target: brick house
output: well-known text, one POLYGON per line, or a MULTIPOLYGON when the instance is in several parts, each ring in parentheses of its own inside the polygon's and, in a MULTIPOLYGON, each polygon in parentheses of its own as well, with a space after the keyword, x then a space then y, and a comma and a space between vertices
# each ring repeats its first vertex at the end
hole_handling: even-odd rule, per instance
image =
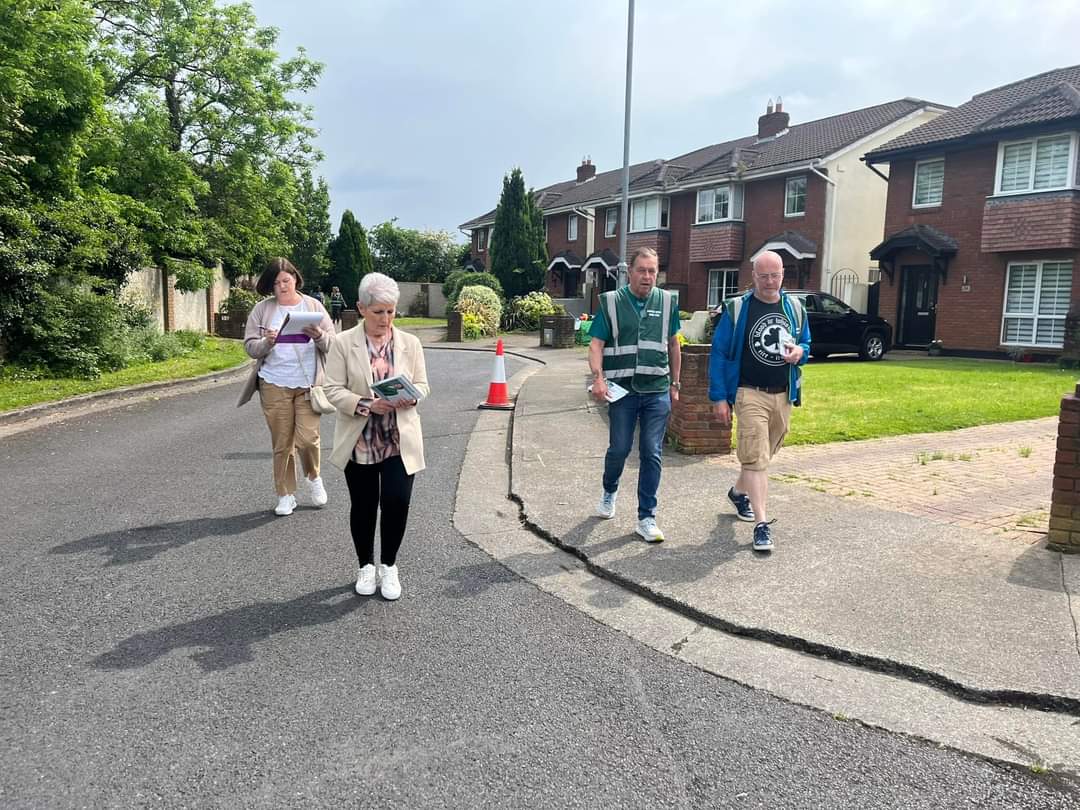
MULTIPOLYGON (((947 107, 907 98, 793 126, 780 101, 759 117, 756 134, 699 149, 669 160, 654 160, 631 166, 628 250, 650 245, 658 252, 662 287, 678 290, 682 309, 705 309, 748 285, 752 258, 762 250, 774 249, 784 258, 788 287, 829 288, 860 309, 865 306, 872 268, 866 257, 882 234, 887 186, 858 160, 862 154, 940 115, 947 107)), ((545 288, 556 298, 583 297, 586 310, 594 308, 597 292, 614 288, 618 261, 622 172, 618 170, 600 173, 587 157, 577 169, 575 179, 534 191, 545 216, 549 262, 545 288)), ((459 226, 470 233, 473 262, 484 261, 494 215, 493 210, 459 226)))
POLYGON ((1080 169, 1077 150, 1080 131, 1080 66, 1054 70, 985 92, 932 121, 874 149, 863 157, 871 167, 888 162, 888 197, 883 241, 870 252, 881 266, 879 313, 895 324, 898 345, 921 346, 940 340, 944 351, 978 355, 998 355, 1005 351, 1057 354, 1063 345, 1065 315, 1080 293, 1072 278, 1080 256, 1080 169))

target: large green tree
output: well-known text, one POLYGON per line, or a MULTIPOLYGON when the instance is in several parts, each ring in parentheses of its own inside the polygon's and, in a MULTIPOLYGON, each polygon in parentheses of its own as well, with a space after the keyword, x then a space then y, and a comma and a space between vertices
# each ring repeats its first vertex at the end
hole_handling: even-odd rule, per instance
POLYGON ((447 231, 422 231, 396 226, 396 218, 373 227, 369 235, 375 269, 399 281, 443 282, 449 273, 461 267, 468 246, 459 243, 447 231))
POLYGON ((509 175, 504 176, 502 192, 496 214, 489 247, 491 265, 490 270, 500 281, 507 296, 511 297, 541 289, 547 260, 547 254, 542 211, 536 206, 531 190, 527 192, 520 168, 514 168, 509 175))
POLYGON ((249 4, 220 5, 212 0, 92 0, 99 33, 95 55, 104 77, 106 94, 117 117, 121 138, 132 132, 149 140, 143 158, 120 172, 114 181, 125 188, 166 189, 180 205, 160 206, 165 226, 154 252, 158 256, 173 254, 208 262, 220 257, 230 277, 251 272, 269 255, 286 252, 290 246, 287 230, 297 213, 299 193, 297 178, 320 157, 313 145, 310 109, 296 98, 313 87, 322 69, 302 51, 284 60, 276 53, 277 30, 259 25, 249 4), (198 227, 191 227, 191 207, 202 217, 198 227))
POLYGON ((305 170, 300 177, 298 189, 297 210, 294 218, 287 229, 287 234, 290 244, 289 256, 304 277, 306 289, 313 290, 324 285, 326 276, 330 268, 329 251, 332 234, 329 209, 330 205, 329 189, 324 179, 320 178, 315 181, 310 170, 305 170))
POLYGON ((330 270, 326 285, 339 287, 349 306, 355 304, 359 281, 365 275, 373 270, 373 263, 366 233, 351 211, 347 210, 343 213, 338 233, 330 244, 330 270))

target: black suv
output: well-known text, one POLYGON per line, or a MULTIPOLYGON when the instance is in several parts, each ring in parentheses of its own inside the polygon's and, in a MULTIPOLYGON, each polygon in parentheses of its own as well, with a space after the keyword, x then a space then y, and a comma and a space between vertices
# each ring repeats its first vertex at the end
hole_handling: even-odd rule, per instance
POLYGON ((811 332, 811 357, 823 359, 834 353, 858 352, 863 360, 880 360, 892 346, 892 328, 887 321, 877 316, 859 313, 843 302, 830 294, 818 291, 784 291, 803 302, 807 310, 811 332))

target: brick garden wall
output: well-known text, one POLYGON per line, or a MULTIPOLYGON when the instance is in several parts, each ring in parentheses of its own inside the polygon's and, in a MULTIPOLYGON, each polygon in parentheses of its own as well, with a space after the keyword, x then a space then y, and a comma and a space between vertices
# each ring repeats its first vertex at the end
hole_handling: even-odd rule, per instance
POLYGON ((731 453, 731 428, 720 423, 708 398, 708 366, 711 347, 705 344, 689 344, 682 347, 681 391, 678 401, 673 401, 667 434, 668 439, 680 453, 691 454, 731 453))
POLYGON ((1080 554, 1080 383, 1074 392, 1063 397, 1061 405, 1055 461, 1049 525, 1048 547, 1052 550, 1080 554))

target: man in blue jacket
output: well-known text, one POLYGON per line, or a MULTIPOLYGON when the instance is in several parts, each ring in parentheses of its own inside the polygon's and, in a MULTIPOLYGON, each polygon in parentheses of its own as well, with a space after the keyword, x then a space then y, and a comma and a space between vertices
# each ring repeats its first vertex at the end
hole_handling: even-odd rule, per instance
POLYGON ((725 302, 713 336, 709 373, 709 397, 722 424, 731 425, 733 412, 736 419, 737 456, 742 470, 728 496, 740 519, 755 523, 753 545, 754 551, 771 552, 773 543, 767 511, 768 463, 782 445, 789 427, 792 406, 801 404, 801 366, 808 359, 811 337, 803 302, 782 292, 784 268, 779 254, 767 250, 754 259, 752 273, 753 287, 749 292, 725 302))

